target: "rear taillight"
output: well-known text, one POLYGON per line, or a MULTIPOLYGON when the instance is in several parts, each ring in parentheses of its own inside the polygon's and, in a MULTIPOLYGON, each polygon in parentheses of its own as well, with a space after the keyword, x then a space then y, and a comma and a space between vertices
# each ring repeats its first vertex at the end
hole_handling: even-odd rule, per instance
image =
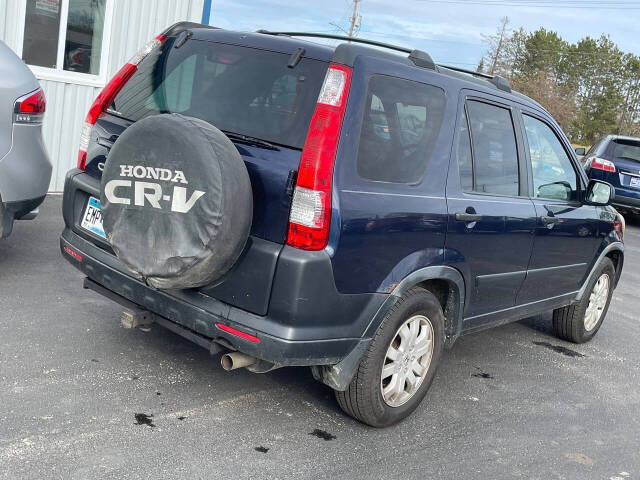
POLYGON ((596 157, 593 157, 590 161, 590 167, 594 169, 602 170, 608 172, 616 172, 615 164, 608 160, 596 157))
POLYGON ((14 123, 27 124, 41 123, 46 109, 46 103, 44 93, 40 88, 38 90, 20 98, 14 103, 14 123))
POLYGON ((87 151, 93 126, 96 122, 106 111, 110 107, 118 93, 137 70, 138 64, 155 49, 159 47, 164 43, 165 39, 164 35, 159 35, 153 40, 149 42, 124 65, 109 82, 95 99, 85 119, 85 122, 81 132, 77 166, 81 169, 86 169, 87 151))
POLYGON ((334 163, 349 92, 352 72, 351 68, 337 64, 331 64, 327 72, 310 125, 302 153, 298 173, 290 214, 287 244, 297 248, 308 250, 321 250, 327 245, 331 218, 331 192, 334 163))
POLYGON ((618 232, 619 238, 622 241, 624 238, 624 236, 626 228, 626 222, 624 217, 618 212, 616 212, 616 218, 613 223, 613 225, 614 231, 618 232))

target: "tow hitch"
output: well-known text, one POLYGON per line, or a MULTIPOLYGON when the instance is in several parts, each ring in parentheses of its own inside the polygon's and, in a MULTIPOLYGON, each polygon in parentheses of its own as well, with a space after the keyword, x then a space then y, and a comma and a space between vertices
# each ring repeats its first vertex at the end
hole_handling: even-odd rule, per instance
POLYGON ((145 310, 139 309, 131 310, 133 309, 125 309, 121 314, 121 325, 125 328, 129 329, 134 328, 138 328, 148 331, 150 326, 154 321, 151 313, 145 310))

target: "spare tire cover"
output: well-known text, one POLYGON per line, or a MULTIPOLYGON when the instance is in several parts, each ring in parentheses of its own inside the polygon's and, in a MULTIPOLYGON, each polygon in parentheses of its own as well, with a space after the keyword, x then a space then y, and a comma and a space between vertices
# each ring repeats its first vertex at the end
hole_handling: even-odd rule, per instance
POLYGON ((207 285, 227 272, 239 257, 247 240, 251 225, 253 204, 250 180, 244 163, 235 146, 220 130, 201 120, 176 114, 163 114, 145 118, 128 127, 113 145, 105 164, 101 185, 101 202, 104 230, 115 253, 129 270, 155 288, 182 289, 207 285))

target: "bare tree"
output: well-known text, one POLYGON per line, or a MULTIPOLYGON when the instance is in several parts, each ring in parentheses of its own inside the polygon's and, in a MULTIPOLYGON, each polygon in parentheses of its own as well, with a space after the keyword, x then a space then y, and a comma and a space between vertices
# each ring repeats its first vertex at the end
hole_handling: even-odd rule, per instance
POLYGON ((483 66, 488 65, 488 74, 498 74, 502 75, 509 74, 511 70, 511 65, 509 61, 508 50, 507 45, 510 41, 511 37, 511 31, 509 28, 509 18, 505 16, 501 20, 496 32, 491 35, 482 35, 484 41, 488 46, 487 51, 483 59, 483 66))

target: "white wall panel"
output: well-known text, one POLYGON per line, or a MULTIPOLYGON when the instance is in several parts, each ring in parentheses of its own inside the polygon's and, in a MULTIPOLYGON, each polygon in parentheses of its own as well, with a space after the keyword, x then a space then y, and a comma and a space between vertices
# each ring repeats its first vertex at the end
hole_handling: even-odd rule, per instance
POLYGON ((17 48, 17 44, 19 32, 18 30, 22 23, 18 21, 19 14, 21 10, 21 2, 26 0, 0 0, 0 40, 7 44, 11 48, 15 50, 17 48))
POLYGON ((112 76, 121 66, 125 62, 136 53, 139 49, 169 26, 179 21, 189 21, 200 22, 201 20, 204 0, 115 0, 115 4, 109 61, 109 71, 112 76))
POLYGON ((80 133, 87 111, 100 90, 99 88, 77 85, 45 80, 40 80, 47 102, 47 110, 44 122, 43 134, 46 147, 53 164, 52 178, 50 187, 50 191, 62 191, 64 184, 64 178, 67 171, 75 166, 77 162, 77 156, 80 133))

